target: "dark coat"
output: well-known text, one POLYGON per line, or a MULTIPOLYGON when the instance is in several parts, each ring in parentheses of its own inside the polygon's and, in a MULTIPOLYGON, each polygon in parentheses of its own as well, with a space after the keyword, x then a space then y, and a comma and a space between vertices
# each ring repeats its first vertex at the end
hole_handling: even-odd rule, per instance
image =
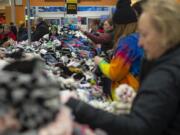
POLYGON ((43 21, 41 22, 37 25, 36 29, 32 35, 32 41, 37 41, 44 36, 44 35, 49 33, 49 28, 47 24, 43 21))
POLYGON ((28 38, 28 33, 26 28, 22 27, 20 27, 18 32, 17 41, 21 41, 29 39, 28 38))
POLYGON ((16 26, 12 25, 10 27, 11 33, 12 31, 14 35, 17 36, 17 30, 16 26))
MULTIPOLYGON (((91 127, 104 129, 109 135, 180 135, 180 47, 176 47, 176 48, 169 51, 158 59, 150 63, 151 67, 148 71, 143 69, 141 70, 147 73, 142 73, 141 79, 141 85, 136 97, 133 103, 132 108, 130 114, 124 115, 116 115, 97 109, 93 108, 86 104, 77 100, 71 98, 67 103, 67 104, 72 110, 76 118, 76 120, 82 123, 88 123, 91 127)), ((146 64, 149 65, 148 61, 146 64)))

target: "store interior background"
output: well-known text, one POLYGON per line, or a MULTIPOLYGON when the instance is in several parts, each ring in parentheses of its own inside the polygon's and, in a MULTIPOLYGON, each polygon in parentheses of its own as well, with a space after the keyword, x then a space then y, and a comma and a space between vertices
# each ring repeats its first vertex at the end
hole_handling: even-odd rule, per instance
MULTIPOLYGON (((36 18, 41 17, 42 17, 46 20, 47 20, 51 23, 58 25, 62 25, 65 23, 78 23, 88 29, 88 25, 90 21, 97 18, 104 19, 108 16, 111 16, 116 4, 117 0, 77 0, 77 5, 79 9, 79 11, 77 11, 77 14, 73 15, 66 14, 66 10, 64 10, 64 7, 66 7, 66 3, 65 0, 30 0, 31 12, 31 24, 35 23, 36 18)), ((23 22, 27 21, 27 19, 26 0, 0 0, 0 23, 8 24, 11 22, 13 22, 18 26, 19 23, 23 21, 23 22)), ((133 3, 137 0, 132 0, 132 4, 133 3)))
MULTIPOLYGON (((76 0, 78 1, 77 6, 80 7, 85 7, 85 11, 78 11, 76 15, 67 15, 65 11, 64 11, 60 9, 66 6, 66 0, 30 0, 31 12, 31 21, 33 24, 37 17, 42 17, 47 20, 58 25, 60 25, 64 22, 66 23, 63 18, 70 18, 75 20, 75 23, 80 22, 80 25, 85 25, 83 26, 88 27, 89 22, 94 19, 96 18, 100 18, 102 19, 112 15, 113 10, 115 9, 115 5, 117 1, 118 0, 76 0), (96 9, 93 8, 96 7, 96 9)), ((4 23, 9 24, 10 22, 14 22, 18 27, 18 25, 20 21, 24 21, 24 23, 27 19, 26 0, 0 0, 0 23, 4 23)), ((133 4, 134 3, 138 0, 131 0, 133 4)))
MULTIPOLYGON (((117 0, 78 0, 77 4, 78 8, 83 7, 83 11, 78 11, 76 15, 68 15, 67 16, 66 11, 62 10, 66 5, 66 0, 30 0, 31 12, 31 23, 35 23, 36 18, 41 17, 42 17, 52 23, 54 23, 58 25, 63 25, 61 24, 66 23, 70 20, 72 23, 74 19, 74 23, 80 23, 80 25, 82 25, 86 28, 87 28, 90 21, 96 18, 100 18, 103 19, 107 17, 107 16, 111 16, 116 4, 117 0)), ((27 15, 26 4, 27 0, 0 0, 0 23, 9 24, 10 22, 14 22, 18 27, 19 22, 23 21, 23 22, 27 21, 27 15)), ((138 0, 131 0, 133 4, 134 3, 138 0)), ((180 0, 176 0, 179 1, 180 1, 180 0)))

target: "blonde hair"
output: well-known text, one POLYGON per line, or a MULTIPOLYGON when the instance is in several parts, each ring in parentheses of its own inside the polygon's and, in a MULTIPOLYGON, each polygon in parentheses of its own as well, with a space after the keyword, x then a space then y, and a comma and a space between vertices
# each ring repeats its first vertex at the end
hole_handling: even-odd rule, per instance
POLYGON ((114 24, 114 47, 112 48, 116 48, 118 43, 119 39, 128 35, 132 33, 136 32, 137 26, 137 22, 132 22, 134 23, 124 24, 114 24))
POLYGON ((177 2, 177 0, 150 0, 143 4, 143 9, 145 13, 149 13, 150 14, 152 19, 152 23, 156 29, 161 35, 162 33, 162 39, 161 37, 163 47, 171 48, 175 46, 176 44, 180 42, 180 3, 177 2))

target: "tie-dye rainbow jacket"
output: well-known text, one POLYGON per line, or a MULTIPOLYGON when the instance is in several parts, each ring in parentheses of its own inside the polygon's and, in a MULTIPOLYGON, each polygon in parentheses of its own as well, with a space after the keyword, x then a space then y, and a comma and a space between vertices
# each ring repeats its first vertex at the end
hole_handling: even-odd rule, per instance
POLYGON ((134 33, 120 39, 118 43, 117 47, 114 52, 113 57, 110 62, 111 63, 108 63, 104 60, 101 61, 98 66, 99 66, 103 74, 112 80, 111 91, 113 99, 115 99, 114 90, 121 84, 125 83, 131 86, 136 90, 137 90, 139 86, 138 77, 140 69, 141 59, 143 55, 143 50, 138 45, 138 41, 139 35, 136 33, 134 33))

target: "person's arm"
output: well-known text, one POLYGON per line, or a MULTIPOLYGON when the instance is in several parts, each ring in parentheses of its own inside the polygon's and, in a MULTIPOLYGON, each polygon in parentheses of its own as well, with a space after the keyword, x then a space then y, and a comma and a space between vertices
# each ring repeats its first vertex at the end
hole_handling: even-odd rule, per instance
POLYGON ((112 38, 111 34, 107 33, 100 33, 98 36, 90 33, 88 32, 84 32, 87 37, 91 39, 94 43, 98 44, 102 44, 110 42, 112 39, 112 38))
POLYGON ((104 60, 101 60, 98 64, 99 68, 101 69, 102 73, 112 80, 115 81, 120 81, 128 74, 131 67, 135 59, 140 55, 138 51, 137 40, 131 41, 129 40, 133 40, 129 37, 128 38, 124 38, 119 41, 118 46, 112 59, 109 63, 104 60))
POLYGON ((111 61, 110 63, 109 63, 104 60, 103 60, 97 65, 101 68, 100 69, 104 75, 111 79, 113 81, 119 81, 123 79, 129 72, 130 67, 132 63, 128 62, 126 62, 126 59, 122 57, 114 57, 111 61))
POLYGON ((106 131, 110 135, 158 135, 162 134, 168 128, 168 124, 170 124, 175 117, 178 106, 179 99, 178 96, 177 91, 175 88, 174 81, 171 74, 170 74, 165 71, 155 72, 150 74, 144 81, 134 102, 130 114, 124 115, 115 115, 104 111, 99 109, 96 109, 88 105, 83 102, 71 98, 66 104, 68 106, 72 109, 73 113, 75 116, 77 121, 89 124, 93 128, 100 128, 106 131))
POLYGON ((9 40, 3 43, 2 46, 4 47, 8 47, 14 43, 15 42, 11 39, 9 39, 9 40))
POLYGON ((70 109, 66 107, 62 106, 60 109, 60 111, 56 116, 55 120, 50 123, 44 127, 41 127, 39 130, 38 135, 72 135, 73 129, 73 123, 74 125, 70 109))

